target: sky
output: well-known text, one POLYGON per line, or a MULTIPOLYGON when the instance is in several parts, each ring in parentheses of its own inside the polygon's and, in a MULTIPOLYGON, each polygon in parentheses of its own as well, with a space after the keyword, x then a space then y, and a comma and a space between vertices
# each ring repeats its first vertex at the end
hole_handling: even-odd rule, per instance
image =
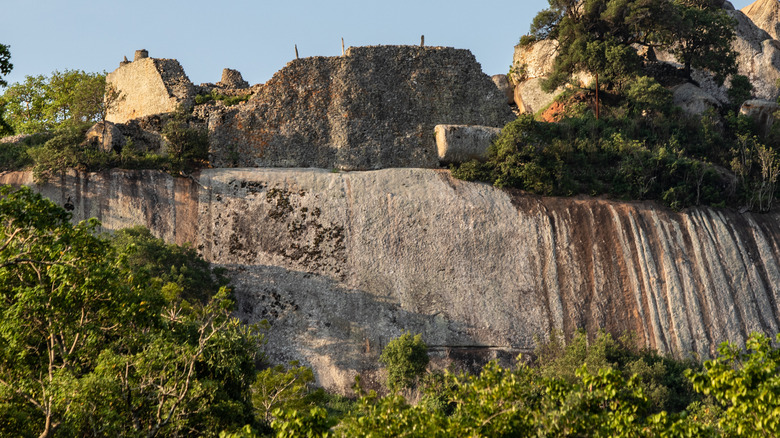
MULTIPOLYGON (((546 0, 498 0, 486 2, 459 0, 440 1, 414 0, 330 0, 243 1, 235 0, 0 0, 3 17, 0 27, 0 43, 10 45, 13 70, 5 79, 10 83, 22 81, 26 75, 48 74, 55 70, 77 69, 91 72, 114 71, 125 55, 132 61, 135 49, 147 49, 151 58, 177 58, 193 83, 219 82, 223 67, 237 69, 250 84, 263 83, 294 58, 296 44, 300 57, 341 55, 341 37, 347 46, 419 44, 422 34, 428 46, 447 46, 471 50, 488 75, 507 73, 512 62, 513 48, 521 36, 527 33, 532 18, 549 4, 546 0)), ((752 0, 736 0, 731 2, 738 10, 750 4, 752 0)))

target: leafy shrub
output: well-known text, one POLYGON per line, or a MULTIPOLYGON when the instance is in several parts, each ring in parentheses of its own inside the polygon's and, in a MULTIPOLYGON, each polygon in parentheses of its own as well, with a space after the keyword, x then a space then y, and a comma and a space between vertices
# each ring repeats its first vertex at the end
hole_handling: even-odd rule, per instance
POLYGON ((453 176, 465 179, 490 182, 498 187, 515 187, 542 195, 567 196, 582 193, 592 195, 608 194, 622 199, 656 199, 675 209, 696 205, 722 205, 728 202, 738 202, 730 179, 717 171, 709 162, 691 156, 699 153, 718 158, 725 154, 722 137, 705 123, 706 117, 693 125, 694 131, 684 121, 658 130, 658 122, 674 120, 662 111, 662 103, 669 97, 660 89, 652 91, 655 85, 640 78, 636 84, 628 87, 637 104, 653 109, 654 115, 646 116, 638 112, 636 118, 614 118, 596 119, 589 112, 582 116, 565 118, 557 123, 539 122, 530 115, 523 115, 506 125, 488 152, 488 159, 486 163, 470 162, 453 167, 453 176), (702 145, 689 152, 682 144, 702 145), (650 89, 639 94, 638 87, 649 84, 650 89))
POLYGON ((535 36, 531 35, 523 35, 520 39, 518 45, 522 47, 526 47, 531 45, 535 43, 537 39, 535 36))
MULTIPOLYGON (((780 436, 780 358, 780 349, 772 346, 768 337, 762 334, 753 333, 747 341, 745 351, 732 344, 725 343, 720 346, 717 358, 704 363, 704 371, 689 371, 688 374, 696 391, 714 397, 720 414, 717 423, 720 429, 728 436, 760 437, 769 436, 780 436)), ((780 343, 780 334, 775 339, 775 344, 780 343)))
POLYGON ((731 78, 731 83, 727 93, 729 101, 733 108, 737 109, 747 100, 752 99, 752 94, 754 89, 748 77, 743 75, 733 75, 731 78))
POLYGON ((389 342, 380 355, 380 362, 386 365, 388 375, 387 380, 387 387, 392 390, 395 391, 405 388, 413 388, 417 379, 424 373, 429 361, 426 344, 423 341, 420 334, 413 336, 409 333, 404 333, 399 337, 389 342))
POLYGON ((164 127, 162 133, 169 145, 168 155, 171 157, 172 171, 189 171, 194 168, 199 167, 207 163, 209 150, 208 135, 204 129, 191 127, 189 123, 189 117, 184 108, 179 108, 174 114, 164 127))

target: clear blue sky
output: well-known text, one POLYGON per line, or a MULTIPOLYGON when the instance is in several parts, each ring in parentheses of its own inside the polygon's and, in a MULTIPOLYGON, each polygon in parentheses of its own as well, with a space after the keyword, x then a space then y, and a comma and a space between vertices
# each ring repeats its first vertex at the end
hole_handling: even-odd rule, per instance
MULTIPOLYGON (((131 60, 135 49, 147 49, 152 57, 178 59, 194 83, 219 81, 223 67, 236 68, 252 84, 264 82, 294 57, 294 44, 298 45, 300 57, 340 55, 342 36, 347 46, 394 44, 419 44, 421 34, 425 35, 426 44, 471 49, 487 74, 506 73, 512 61, 513 46, 527 30, 534 15, 549 4, 544 0, 522 0, 483 2, 459 0, 441 1, 411 0, 358 1, 294 0, 279 1, 199 0, 8 0, 3 2, 0 43, 10 44, 14 69, 7 78, 9 83, 20 81, 27 75, 48 74, 54 70, 77 69, 88 71, 113 71, 125 55, 131 60)), ((732 1, 737 9, 751 4, 751 0, 732 1)))

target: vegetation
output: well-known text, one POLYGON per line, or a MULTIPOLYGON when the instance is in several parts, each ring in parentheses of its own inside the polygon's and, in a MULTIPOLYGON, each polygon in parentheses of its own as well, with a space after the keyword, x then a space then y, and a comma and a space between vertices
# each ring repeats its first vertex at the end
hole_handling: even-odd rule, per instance
POLYGON ((67 70, 63 72, 55 71, 49 76, 27 76, 24 82, 13 84, 6 89, 0 100, 4 104, 6 113, 5 117, 14 132, 30 134, 53 131, 66 125, 91 124, 103 119, 105 112, 104 97, 106 90, 105 73, 91 73, 75 70, 67 70))
POLYGON ((95 236, 96 220, 71 225, 68 212, 26 189, 13 192, 5 186, 0 199, 0 353, 0 436, 174 436, 182 433, 213 436, 221 430, 241 427, 253 420, 248 388, 254 377, 255 363, 261 356, 262 334, 230 317, 232 302, 228 288, 215 288, 219 282, 205 263, 197 259, 191 250, 170 247, 137 228, 121 233, 114 241, 95 236), (207 295, 202 288, 213 286, 207 295))
POLYGON ((195 97, 195 103, 199 105, 202 104, 215 101, 219 101, 223 102, 227 106, 231 106, 247 101, 251 96, 251 94, 240 95, 236 96, 230 96, 219 93, 214 89, 210 94, 200 94, 195 97))
POLYGON ((489 182, 499 187, 512 187, 543 195, 568 196, 579 194, 604 195, 630 200, 658 200, 675 209, 698 205, 729 206, 767 212, 773 204, 778 174, 777 150, 780 131, 776 126, 768 132, 761 132, 749 117, 734 114, 733 109, 749 97, 752 89, 744 77, 735 76, 729 94, 733 104, 731 111, 722 113, 711 111, 699 116, 688 116, 672 104, 671 93, 651 77, 639 76, 625 83, 622 93, 604 93, 600 119, 596 118, 585 92, 574 89, 560 95, 556 101, 566 110, 556 115, 557 122, 544 122, 525 114, 507 125, 489 150, 486 163, 474 161, 453 167, 453 175, 462 179, 489 182))
POLYGON ((426 343, 425 345, 420 334, 412 336, 410 333, 404 333, 399 337, 389 342, 382 352, 380 358, 380 362, 386 366, 387 374, 387 387, 394 391, 407 388, 412 388, 416 386, 416 382, 423 374, 428 366, 429 360, 426 343))
POLYGON ((720 8, 708 0, 549 0, 550 7, 537 14, 531 25, 531 34, 534 40, 553 39, 558 40, 558 54, 555 60, 552 74, 544 82, 545 89, 551 91, 569 81, 574 74, 585 71, 595 76, 597 88, 600 80, 609 87, 619 87, 639 73, 643 61, 636 47, 669 49, 684 66, 685 72, 690 79, 692 67, 710 71, 721 84, 728 75, 736 73, 736 55, 730 44, 735 36, 732 19, 720 8))
POLYGON ((10 46, 2 44, 0 44, 0 86, 4 87, 8 85, 7 84, 3 77, 11 72, 13 65, 10 61, 11 56, 10 53, 10 46))
MULTIPOLYGON (((0 44, 0 87, 4 87, 8 85, 4 78, 12 69, 13 65, 10 61, 10 46, 2 44, 0 44)), ((6 110, 5 106, 6 104, 0 98, 0 137, 11 134, 13 133, 13 129, 4 119, 6 110)))
POLYGON ((511 370, 491 361, 478 375, 430 371, 421 379, 429 360, 422 336, 406 333, 386 346, 381 359, 389 367, 388 396, 381 397, 371 391, 352 403, 314 388, 312 370, 296 363, 257 370, 256 365, 262 358, 263 336, 258 327, 246 326, 230 316, 233 303, 223 278, 189 248, 166 244, 141 227, 122 230, 110 239, 95 236, 96 220, 71 225, 68 212, 26 189, 14 191, 5 186, 0 195, 0 435, 29 436, 202 436, 243 437, 272 436, 631 436, 774 436, 779 433, 780 351, 763 335, 751 335, 745 351, 725 343, 716 358, 703 364, 671 359, 637 347, 632 337, 615 338, 603 333, 591 339, 579 331, 566 342, 557 334, 538 346, 533 364, 518 362, 511 370), (411 404, 395 390, 417 381, 418 403, 411 404))

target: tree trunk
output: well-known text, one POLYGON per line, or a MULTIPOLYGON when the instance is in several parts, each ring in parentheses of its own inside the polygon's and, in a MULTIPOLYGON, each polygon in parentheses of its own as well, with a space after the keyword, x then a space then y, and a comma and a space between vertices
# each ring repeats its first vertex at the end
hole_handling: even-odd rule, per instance
POLYGON ((595 76, 595 84, 596 88, 595 93, 595 101, 596 105, 595 110, 596 119, 599 120, 599 88, 598 73, 596 73, 595 76))

